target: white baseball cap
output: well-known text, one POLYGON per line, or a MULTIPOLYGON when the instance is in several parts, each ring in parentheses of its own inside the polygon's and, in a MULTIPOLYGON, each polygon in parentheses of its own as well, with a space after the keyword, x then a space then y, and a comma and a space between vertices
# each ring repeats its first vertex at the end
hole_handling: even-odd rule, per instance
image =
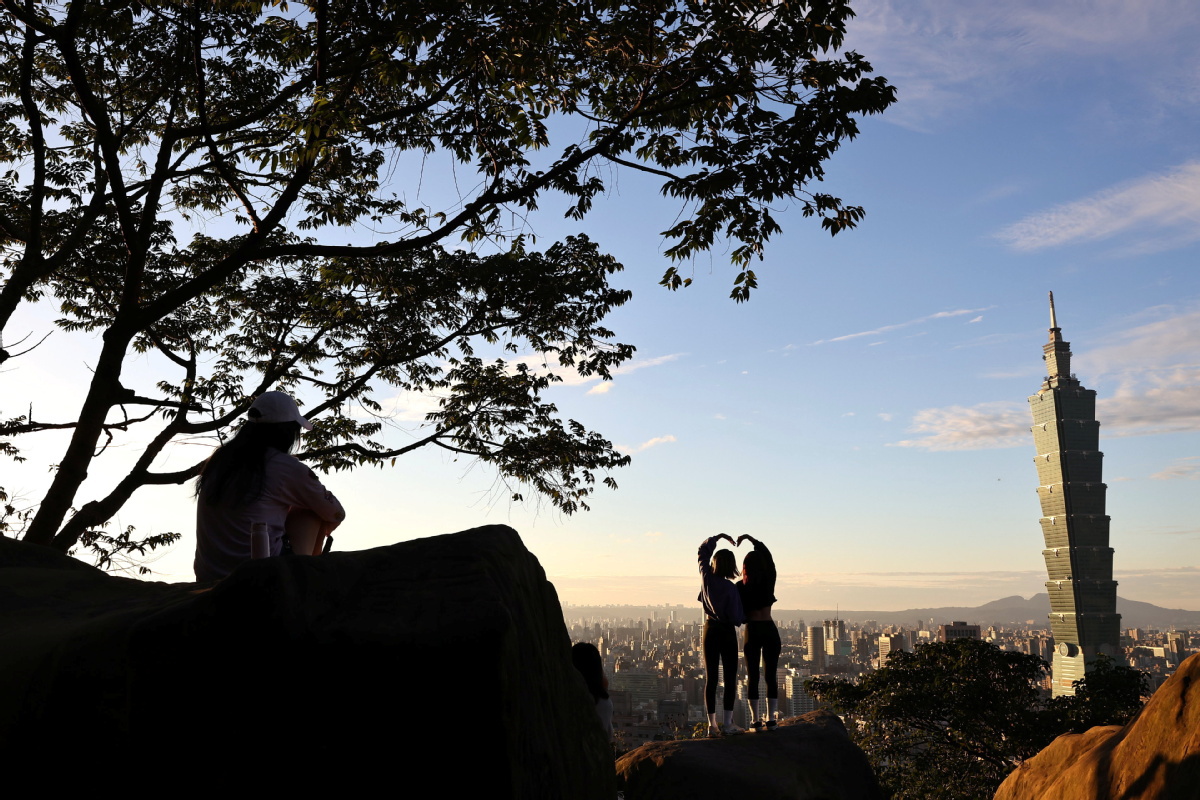
POLYGON ((251 406, 252 411, 257 410, 259 415, 250 415, 250 422, 269 423, 296 422, 305 430, 313 430, 313 425, 299 413, 295 400, 287 393, 280 391, 270 391, 257 396, 251 406))

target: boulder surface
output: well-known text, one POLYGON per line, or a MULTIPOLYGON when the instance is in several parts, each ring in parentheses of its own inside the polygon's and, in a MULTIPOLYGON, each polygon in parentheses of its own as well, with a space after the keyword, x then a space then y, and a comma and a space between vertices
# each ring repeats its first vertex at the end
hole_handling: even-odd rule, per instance
POLYGON ((1008 776, 995 795, 995 800, 1200 800, 1200 654, 1186 660, 1169 679, 1157 690, 1136 718, 1125 726, 1095 727, 1084 733, 1062 735, 1008 776))
POLYGON ((582 680, 570 663, 569 642, 555 590, 512 528, 491 526, 364 551, 248 562, 217 584, 164 584, 113 577, 54 552, 0 537, 0 746, 12 777, 23 770, 93 787, 119 780, 122 786, 160 792, 186 785, 195 792, 239 788, 411 792, 419 796, 547 798, 615 797, 612 758, 582 680))
POLYGON ((783 721, 777 730, 720 738, 647 743, 621 757, 617 763, 618 782, 625 791, 625 800, 691 800, 695 798, 751 798, 765 800, 882 800, 883 794, 865 755, 850 739, 841 720, 830 711, 820 710, 783 721))

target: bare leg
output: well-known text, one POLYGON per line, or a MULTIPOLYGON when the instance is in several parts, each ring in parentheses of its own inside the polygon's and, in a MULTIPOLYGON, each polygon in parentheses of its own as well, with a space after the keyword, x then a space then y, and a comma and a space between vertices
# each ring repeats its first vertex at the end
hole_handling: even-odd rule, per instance
POLYGON ((323 541, 322 530, 324 524, 322 520, 309 509, 293 508, 288 514, 285 524, 285 532, 291 544, 293 553, 297 555, 313 555, 319 553, 323 541))

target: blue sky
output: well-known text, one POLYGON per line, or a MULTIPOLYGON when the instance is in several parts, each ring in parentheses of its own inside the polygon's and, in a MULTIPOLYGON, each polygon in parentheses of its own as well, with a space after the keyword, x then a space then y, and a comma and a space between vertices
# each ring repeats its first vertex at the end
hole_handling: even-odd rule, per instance
MULTIPOLYGON (((899 103, 884 116, 863 121, 861 137, 834 157, 823 188, 868 210, 861 227, 832 239, 792 208, 757 269, 761 288, 746 305, 727 299, 734 273, 722 248, 682 269, 694 286, 673 294, 655 285, 666 265, 661 236, 676 212, 644 175, 611 173, 611 191, 582 223, 561 219, 552 200, 527 224, 541 244, 584 231, 627 266, 617 282, 633 290, 635 299, 609 319, 618 337, 639 350, 611 383, 570 379, 551 393, 564 414, 606 434, 634 456, 634 464, 616 474, 619 491, 598 490, 590 511, 568 518, 534 502, 514 505, 489 470, 431 452, 405 457, 393 469, 333 475, 326 480, 351 513, 337 546, 352 550, 498 522, 515 526, 569 603, 693 603, 694 551, 712 532, 749 533, 771 544, 782 572, 779 595, 782 607, 882 609, 980 603, 1006 595, 1044 591, 1034 455, 1025 398, 1040 385, 1050 289, 1083 385, 1097 390, 1119 594, 1169 607, 1200 608, 1200 183, 1200 6, 1180 0, 1128 2, 860 2, 848 41, 899 89, 899 103)), ((185 489, 142 494, 119 518, 143 531, 182 530, 185 541, 152 565, 163 580, 191 579, 192 511, 185 489)), ((43 407, 69 414, 75 369, 87 356, 65 340, 18 376, 48 388, 43 407)), ((389 399, 400 440, 416 431, 430 398, 389 399)), ((444 191, 428 171, 414 194, 444 191)), ((170 459, 194 460, 194 450, 182 445, 170 459)), ((26 310, 31 329, 46 311, 26 310)))

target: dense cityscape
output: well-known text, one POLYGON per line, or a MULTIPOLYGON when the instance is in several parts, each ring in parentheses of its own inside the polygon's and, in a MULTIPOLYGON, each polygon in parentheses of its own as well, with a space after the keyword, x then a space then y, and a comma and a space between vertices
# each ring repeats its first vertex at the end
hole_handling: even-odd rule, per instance
MULTIPOLYGON (((611 614, 565 605, 563 615, 573 642, 592 642, 601 652, 614 706, 613 725, 619 749, 628 749, 651 740, 689 736, 705 718, 703 706, 704 673, 701 646, 702 624, 698 608, 675 606, 649 609, 649 616, 633 618, 630 607, 611 607, 611 614)), ((775 613, 783 646, 778 672, 780 711, 787 717, 817 709, 818 702, 804 690, 804 680, 818 675, 861 676, 884 665, 892 651, 910 651, 920 644, 963 637, 982 638, 1002 649, 1032 654, 1050 661, 1056 644, 1047 625, 1028 622, 983 626, 955 620, 914 619, 912 625, 882 624, 874 620, 802 619, 786 611, 775 613)), ((1122 630, 1119 661, 1148 673, 1151 690, 1156 690, 1186 657, 1200 651, 1200 632, 1149 627, 1122 630)), ((744 665, 740 665, 734 722, 744 728, 749 723, 744 665)), ((1048 672, 1043 687, 1048 697, 1052 682, 1048 672)))

